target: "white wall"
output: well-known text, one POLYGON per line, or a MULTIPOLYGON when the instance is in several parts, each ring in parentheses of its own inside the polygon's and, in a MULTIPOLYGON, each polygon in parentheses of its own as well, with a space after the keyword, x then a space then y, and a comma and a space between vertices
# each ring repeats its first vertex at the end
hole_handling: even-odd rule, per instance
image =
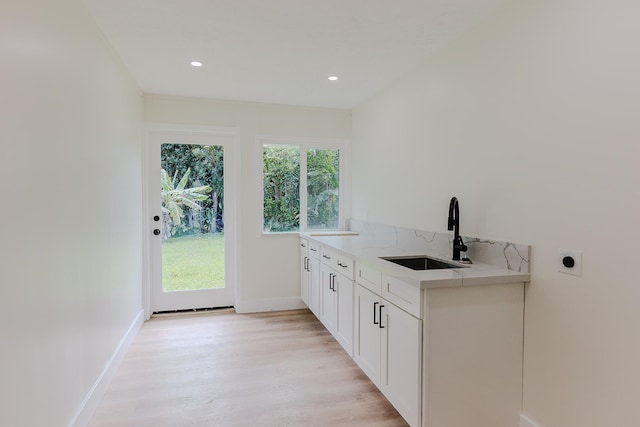
POLYGON ((144 119, 149 122, 185 125, 201 125, 236 128, 238 132, 236 155, 240 156, 239 208, 240 216, 237 220, 238 252, 238 299, 235 307, 240 311, 261 311, 300 307, 299 272, 297 264, 291 261, 298 259, 297 234, 261 236, 258 232, 260 190, 259 183, 260 176, 259 163, 261 152, 256 139, 260 135, 291 137, 335 139, 349 139, 351 130, 351 113, 346 110, 290 106, 144 94, 144 119))
POLYGON ((0 424, 10 426, 69 426, 141 309, 141 95, 79 0, 4 0, 0 17, 0 187, 0 245, 3 251, 0 260, 0 424))
POLYGON ((635 259, 640 213, 640 174, 638 140, 640 133, 640 27, 637 23, 640 4, 634 1, 516 0, 451 47, 355 110, 352 149, 353 202, 352 213, 354 218, 444 232, 449 197, 459 196, 462 234, 532 244, 532 279, 526 295, 524 398, 523 413, 542 427, 637 426, 640 420, 637 402, 640 397, 640 340, 638 336, 640 292, 635 259), (566 276, 557 271, 557 248, 584 250, 582 277, 566 276))

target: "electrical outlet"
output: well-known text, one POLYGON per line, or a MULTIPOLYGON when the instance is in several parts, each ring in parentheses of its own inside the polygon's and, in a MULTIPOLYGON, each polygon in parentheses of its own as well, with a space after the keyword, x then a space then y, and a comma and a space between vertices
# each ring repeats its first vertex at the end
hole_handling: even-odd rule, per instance
POLYGON ((558 270, 560 272, 577 276, 581 276, 582 270, 582 251, 566 249, 559 249, 558 254, 558 270))

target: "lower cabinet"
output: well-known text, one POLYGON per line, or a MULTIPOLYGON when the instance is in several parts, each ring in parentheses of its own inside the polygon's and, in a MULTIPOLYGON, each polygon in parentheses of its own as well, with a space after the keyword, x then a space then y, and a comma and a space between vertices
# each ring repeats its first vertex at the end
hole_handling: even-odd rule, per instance
POLYGON ((415 426, 419 425, 421 413, 421 400, 422 322, 418 319, 408 314, 394 305, 382 299, 383 311, 382 323, 383 329, 381 344, 381 376, 380 387, 383 393, 410 425, 415 426))
POLYGON ((335 330, 337 322, 337 291, 334 285, 334 274, 332 269, 321 263, 320 270, 321 298, 321 305, 319 318, 326 328, 333 333, 335 330))
POLYGON ((301 289, 300 289, 302 301, 309 307, 309 288, 310 282, 309 257, 309 253, 308 248, 309 244, 308 240, 300 238, 300 260, 301 276, 300 281, 301 289))
POLYGON ((301 287, 300 291, 302 300, 318 318, 320 314, 321 301, 320 274, 319 245, 315 242, 300 237, 300 262, 301 276, 300 283, 301 287))
POLYGON ((354 360, 383 393, 410 425, 419 426, 421 416, 421 400, 422 322, 383 298, 356 283, 354 294, 355 327, 354 332, 354 360))
POLYGON ((320 317, 321 297, 320 272, 320 261, 316 258, 310 257, 307 264, 309 272, 308 284, 309 292, 308 301, 308 306, 313 313, 319 318, 320 317))
POLYGON ((353 352, 353 280, 343 275, 322 262, 320 269, 321 307, 319 318, 336 339, 351 356, 353 352))
POLYGON ((310 238, 300 252, 303 271, 301 294, 308 306, 403 417, 413 427, 511 427, 519 423, 522 394, 522 356, 524 297, 524 283, 506 283, 456 287, 437 287, 422 289, 346 256, 331 247, 320 246, 310 238))
POLYGON ((380 316, 380 297, 362 287, 357 283, 354 292, 354 359, 359 366, 377 387, 380 388, 381 356, 381 332, 379 320, 380 316))

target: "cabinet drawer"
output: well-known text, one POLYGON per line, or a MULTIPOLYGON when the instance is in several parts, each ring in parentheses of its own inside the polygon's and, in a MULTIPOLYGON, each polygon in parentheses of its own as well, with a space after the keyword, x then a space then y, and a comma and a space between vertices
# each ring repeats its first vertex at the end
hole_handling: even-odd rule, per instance
POLYGON ((377 295, 381 295, 381 272, 375 269, 364 266, 359 261, 356 265, 356 280, 359 284, 373 292, 377 294, 377 295))
POLYGON ((321 262, 331 267, 337 272, 342 274, 353 281, 354 273, 354 261, 352 258, 327 248, 321 247, 320 254, 321 252, 321 262))
POLYGON ((322 263, 328 265, 332 267, 335 265, 335 261, 337 257, 336 253, 333 251, 323 246, 320 247, 320 252, 321 256, 320 259, 322 263))
POLYGON ((313 258, 319 259, 320 257, 320 246, 317 242, 311 241, 309 241, 308 244, 309 256, 313 258))
POLYGON ((336 262, 334 266, 335 270, 349 278, 350 280, 354 280, 354 267, 355 261, 350 257, 338 254, 336 258, 336 262))
POLYGON ((381 296, 390 302, 417 318, 421 318, 421 305, 422 301, 420 289, 416 287, 389 276, 383 275, 382 278, 382 291, 381 296))

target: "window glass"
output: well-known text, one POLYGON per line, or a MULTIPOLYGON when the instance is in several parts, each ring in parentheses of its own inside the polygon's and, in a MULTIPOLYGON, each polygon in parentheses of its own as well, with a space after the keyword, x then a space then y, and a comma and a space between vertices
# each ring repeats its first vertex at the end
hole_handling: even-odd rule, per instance
POLYGON ((335 149, 317 149, 313 148, 307 150, 307 229, 337 229, 339 222, 339 150, 335 149))
POLYGON ((268 143, 262 145, 263 226, 262 231, 266 233, 293 232, 309 230, 338 230, 341 222, 340 209, 340 148, 328 148, 320 144, 308 146, 304 144, 268 143))
POLYGON ((264 144, 263 149, 263 169, 264 209, 264 232, 288 232, 300 230, 300 147, 291 145, 278 145, 264 144))

